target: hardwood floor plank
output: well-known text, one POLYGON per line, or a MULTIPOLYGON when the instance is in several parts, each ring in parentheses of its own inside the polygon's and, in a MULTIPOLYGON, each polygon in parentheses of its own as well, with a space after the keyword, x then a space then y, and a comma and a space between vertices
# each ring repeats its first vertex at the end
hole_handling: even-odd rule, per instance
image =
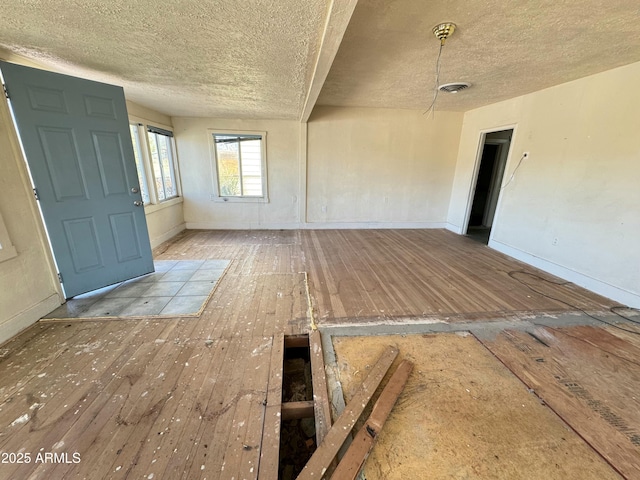
POLYGON ((282 333, 274 335, 270 361, 268 385, 265 413, 261 433, 260 455, 258 473, 258 480, 269 480, 278 478, 281 419, 281 413, 284 354, 284 336, 282 333))
POLYGON ((270 360, 272 356, 273 337, 253 337, 252 349, 250 353, 251 359, 246 364, 242 390, 237 402, 227 446, 222 463, 217 462, 213 463, 212 471, 217 473, 219 464, 226 466, 219 477, 222 479, 257 478, 260 454, 259 449, 261 444, 265 410, 268 394, 267 390, 270 377, 270 360))
POLYGON ((345 323, 357 319, 382 320, 397 317, 435 315, 490 319, 520 312, 554 312, 587 310, 596 311, 608 310, 614 303, 507 257, 476 242, 445 231, 415 230, 380 230, 334 231, 304 231, 303 244, 307 261, 313 301, 318 313, 319 322, 345 323))

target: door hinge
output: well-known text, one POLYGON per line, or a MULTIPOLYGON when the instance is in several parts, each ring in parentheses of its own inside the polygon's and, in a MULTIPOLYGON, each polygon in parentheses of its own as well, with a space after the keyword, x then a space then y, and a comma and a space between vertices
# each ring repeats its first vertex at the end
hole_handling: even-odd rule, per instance
POLYGON ((10 98, 9 95, 6 85, 7 84, 2 84, 3 88, 3 91, 6 98, 8 99, 10 98))
POLYGON ((57 273, 57 275, 58 279, 61 284, 63 283, 63 281, 61 273, 57 273))
POLYGON ((33 191, 35 199, 39 201, 40 199, 39 200, 39 195, 37 189, 38 188, 33 188, 33 191))

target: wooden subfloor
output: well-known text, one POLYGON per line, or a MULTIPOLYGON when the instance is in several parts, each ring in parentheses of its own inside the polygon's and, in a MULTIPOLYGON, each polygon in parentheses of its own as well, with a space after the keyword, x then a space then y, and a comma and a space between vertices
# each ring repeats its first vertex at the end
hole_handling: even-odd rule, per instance
MULTIPOLYGON (((283 335, 307 333, 312 319, 320 326, 412 318, 440 318, 452 322, 463 320, 495 320, 539 313, 602 312, 614 303, 521 264, 468 239, 440 230, 382 231, 187 231, 154 251, 155 259, 229 259, 232 263, 199 318, 127 318, 99 321, 88 319, 40 322, 0 347, 0 452, 17 454, 0 463, 0 479, 114 478, 179 479, 258 478, 261 465, 273 465, 273 459, 261 459, 260 452, 268 449, 261 442, 270 435, 278 399, 277 357, 283 335)), ((580 396, 580 391, 566 387, 540 370, 535 378, 566 396, 580 396)), ((498 338, 494 350, 506 365, 511 355, 498 338)), ((626 365, 638 359, 631 352, 626 365)), ((618 349, 613 339, 607 348, 618 349)))

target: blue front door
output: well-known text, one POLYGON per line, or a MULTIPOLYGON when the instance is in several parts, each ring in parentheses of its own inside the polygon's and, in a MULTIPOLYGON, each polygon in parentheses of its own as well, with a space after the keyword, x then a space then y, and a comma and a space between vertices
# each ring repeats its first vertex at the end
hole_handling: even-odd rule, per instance
POLYGON ((52 248, 67 298, 154 271, 153 261, 135 163, 123 88, 4 62, 0 62, 1 70, 52 248))

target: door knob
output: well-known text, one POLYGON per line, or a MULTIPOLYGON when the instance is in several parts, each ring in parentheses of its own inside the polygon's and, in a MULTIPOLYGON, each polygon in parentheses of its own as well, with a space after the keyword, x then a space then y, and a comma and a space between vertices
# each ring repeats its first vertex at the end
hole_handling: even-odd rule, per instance
POLYGON ((139 206, 138 207, 143 205, 143 202, 141 201, 135 201, 133 202, 135 206, 139 206))

